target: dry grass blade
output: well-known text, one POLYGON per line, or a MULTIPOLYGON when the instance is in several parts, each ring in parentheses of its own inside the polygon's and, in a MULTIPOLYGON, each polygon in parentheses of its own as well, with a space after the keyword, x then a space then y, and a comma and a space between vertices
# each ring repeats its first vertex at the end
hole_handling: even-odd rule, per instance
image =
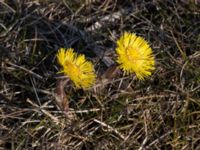
POLYGON ((115 133, 121 138, 124 140, 125 139, 124 135, 123 135, 118 131, 114 128, 109 125, 108 125, 105 123, 96 119, 94 119, 94 122, 96 122, 103 126, 104 127, 106 127, 109 131, 113 131, 115 133))
POLYGON ((36 77, 36 78, 43 79, 43 77, 38 74, 34 73, 34 72, 23 67, 12 63, 13 62, 6 61, 6 64, 10 65, 15 68, 18 68, 36 77))

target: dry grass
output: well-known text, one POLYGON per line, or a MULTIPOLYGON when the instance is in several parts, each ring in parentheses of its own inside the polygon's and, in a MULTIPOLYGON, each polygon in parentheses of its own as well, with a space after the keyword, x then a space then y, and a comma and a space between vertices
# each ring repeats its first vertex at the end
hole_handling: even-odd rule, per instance
POLYGON ((14 150, 29 149, 45 149, 49 150, 62 149, 102 149, 106 150, 115 149, 179 149, 184 150, 192 149, 200 150, 200 67, 200 19, 199 2, 194 0, 182 1, 169 0, 163 1, 156 0, 152 1, 128 0, 123 2, 115 0, 93 1, 65 0, 61 1, 51 0, 2 0, 0 4, 0 117, 0 149, 10 149, 14 150), (151 43, 156 59, 156 70, 153 76, 145 81, 139 81, 131 76, 116 78, 102 85, 96 86, 87 91, 77 90, 70 86, 66 86, 66 90, 69 100, 71 119, 66 117, 59 109, 55 102, 54 93, 56 85, 58 66, 55 60, 55 55, 59 47, 73 47, 77 52, 86 54, 87 58, 94 62, 98 73, 102 74, 114 59, 115 40, 125 31, 134 32, 144 37, 151 43))

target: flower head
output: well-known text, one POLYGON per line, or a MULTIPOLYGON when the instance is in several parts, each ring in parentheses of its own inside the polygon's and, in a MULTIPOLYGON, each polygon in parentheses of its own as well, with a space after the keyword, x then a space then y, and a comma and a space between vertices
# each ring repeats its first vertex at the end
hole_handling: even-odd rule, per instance
POLYGON ((143 79, 146 77, 150 76, 152 71, 156 68, 154 68, 155 62, 154 57, 151 49, 147 41, 146 41, 141 37, 135 35, 137 34, 125 32, 119 39, 117 42, 117 46, 116 51, 118 56, 117 61, 119 64, 119 66, 126 74, 135 73, 136 75, 139 79, 143 79))
POLYGON ((57 58, 58 62, 63 68, 61 71, 71 79, 77 88, 82 88, 84 89, 90 87, 95 81, 96 76, 95 74, 94 67, 92 63, 86 60, 84 55, 78 55, 77 52, 76 54, 72 48, 67 49, 63 48, 60 48, 57 54, 57 58))

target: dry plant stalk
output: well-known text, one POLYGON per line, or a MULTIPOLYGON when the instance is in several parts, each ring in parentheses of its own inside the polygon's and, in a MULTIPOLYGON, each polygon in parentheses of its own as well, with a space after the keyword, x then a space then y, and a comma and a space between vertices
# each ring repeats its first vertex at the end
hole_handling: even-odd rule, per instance
POLYGON ((69 102, 66 94, 64 90, 65 85, 68 83, 69 79, 68 78, 66 79, 61 79, 57 80, 56 87, 55 96, 55 100, 57 104, 62 111, 67 112, 69 109, 69 102))
POLYGON ((103 79, 112 79, 119 75, 120 73, 121 75, 121 72, 117 64, 114 64, 110 66, 102 76, 103 79))

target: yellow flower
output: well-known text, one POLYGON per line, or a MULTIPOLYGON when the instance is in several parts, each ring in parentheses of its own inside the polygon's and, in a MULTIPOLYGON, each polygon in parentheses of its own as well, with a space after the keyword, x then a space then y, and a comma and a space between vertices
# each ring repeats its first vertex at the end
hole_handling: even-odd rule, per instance
POLYGON ((57 54, 57 58, 58 62, 63 68, 61 71, 71 79, 77 88, 84 88, 82 89, 89 88, 95 81, 96 76, 95 74, 94 67, 92 63, 86 60, 84 55, 78 55, 77 52, 76 54, 72 48, 67 49, 63 48, 60 48, 57 54))
POLYGON ((117 46, 116 51, 118 56, 117 59, 118 64, 119 62, 119 66, 125 73, 126 74, 135 73, 138 78, 142 80, 146 77, 150 76, 152 71, 155 69, 155 62, 152 50, 149 45, 147 41, 146 41, 141 37, 135 35, 137 34, 125 32, 118 40, 117 42, 117 46))

